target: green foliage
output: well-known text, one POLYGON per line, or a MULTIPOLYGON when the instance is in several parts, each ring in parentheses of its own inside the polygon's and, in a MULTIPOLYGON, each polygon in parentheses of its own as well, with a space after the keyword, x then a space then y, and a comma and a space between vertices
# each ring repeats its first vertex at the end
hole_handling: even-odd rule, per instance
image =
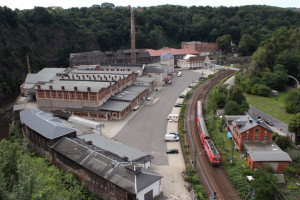
MULTIPOLYGON (((25 199, 92 199, 98 199, 96 196, 88 192, 83 183, 79 182, 74 175, 66 173, 52 165, 44 158, 36 157, 29 155, 25 143, 23 144, 7 141, 4 139, 0 141, 0 195, 0 199, 6 200, 25 199)), ((10 128, 10 131, 14 136, 19 135, 20 127, 17 128, 18 124, 16 124, 10 128)))
POLYGON ((273 197, 275 189, 276 179, 273 175, 273 170, 272 172, 271 167, 267 167, 266 165, 263 165, 263 167, 255 172, 253 175, 254 180, 251 183, 252 188, 255 189, 255 199, 262 200, 267 200, 275 198, 273 197))
POLYGON ((282 149, 284 150, 288 148, 291 143, 290 139, 288 137, 280 135, 278 135, 275 140, 276 144, 282 149))
POLYGON ((288 82, 288 75, 283 65, 278 64, 274 66, 273 72, 274 73, 270 72, 263 73, 263 78, 262 76, 263 83, 264 81, 266 85, 273 89, 281 91, 284 91, 288 82))
POLYGON ((295 114, 300 112, 300 89, 291 89, 293 90, 289 90, 287 95, 285 99, 286 106, 286 110, 288 113, 292 113, 295 114))
POLYGON ((241 39, 239 43, 238 50, 239 56, 249 56, 253 54, 256 50, 257 46, 257 42, 255 38, 248 34, 244 34, 241 39))
POLYGON ((226 103, 226 104, 224 108, 224 114, 227 115, 238 115, 243 114, 243 112, 240 106, 237 102, 230 100, 226 103))
POLYGON ((224 52, 226 54, 231 52, 231 36, 229 35, 224 35, 222 36, 217 39, 218 46, 220 50, 221 48, 222 52, 224 52))
POLYGON ((236 85, 232 86, 229 90, 228 95, 228 100, 230 100, 234 101, 241 106, 242 102, 246 101, 246 99, 244 95, 243 94, 243 90, 240 86, 236 85))
POLYGON ((300 113, 297 114, 292 117, 290 122, 288 126, 290 132, 291 131, 292 131, 296 133, 297 137, 297 138, 296 142, 299 143, 298 137, 299 139, 300 135, 300 113))

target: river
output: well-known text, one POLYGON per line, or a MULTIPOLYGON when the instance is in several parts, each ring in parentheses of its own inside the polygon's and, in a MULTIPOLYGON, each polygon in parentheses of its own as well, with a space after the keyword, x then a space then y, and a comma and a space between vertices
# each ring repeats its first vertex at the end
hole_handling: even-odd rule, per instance
POLYGON ((3 101, 0 105, 0 140, 4 138, 9 139, 9 127, 12 121, 13 117, 13 107, 17 98, 17 96, 11 96, 3 101))

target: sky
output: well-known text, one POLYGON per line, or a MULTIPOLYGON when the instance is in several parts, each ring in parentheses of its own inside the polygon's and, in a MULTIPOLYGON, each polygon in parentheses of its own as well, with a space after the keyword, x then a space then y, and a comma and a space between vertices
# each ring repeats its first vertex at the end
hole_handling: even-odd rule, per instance
POLYGON ((90 7, 93 5, 100 5, 104 2, 112 3, 116 6, 126 6, 130 5, 133 7, 145 7, 161 5, 169 4, 174 5, 180 5, 189 7, 194 5, 197 6, 209 6, 213 7, 224 6, 228 7, 232 6, 253 5, 267 5, 279 7, 296 7, 300 8, 300 0, 205 0, 207 1, 201 0, 108 0, 106 1, 98 0, 41 0, 0 0, 0 6, 6 6, 12 9, 16 8, 21 10, 26 9, 32 9, 36 6, 46 7, 55 6, 60 6, 65 9, 73 7, 90 7))

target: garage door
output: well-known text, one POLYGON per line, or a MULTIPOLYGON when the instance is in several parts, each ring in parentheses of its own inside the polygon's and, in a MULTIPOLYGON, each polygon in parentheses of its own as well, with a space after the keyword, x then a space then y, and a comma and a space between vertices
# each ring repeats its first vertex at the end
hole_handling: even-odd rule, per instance
POLYGON ((152 190, 148 192, 144 195, 144 199, 147 200, 153 200, 153 190, 152 190))

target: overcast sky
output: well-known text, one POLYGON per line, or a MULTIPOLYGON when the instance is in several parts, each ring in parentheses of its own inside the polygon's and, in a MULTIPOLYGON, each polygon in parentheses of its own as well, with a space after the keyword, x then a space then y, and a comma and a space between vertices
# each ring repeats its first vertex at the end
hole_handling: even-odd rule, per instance
POLYGON ((98 0, 0 0, 0 6, 6 6, 12 9, 18 8, 19 9, 31 9, 35 6, 47 7, 54 6, 60 6, 66 9, 73 7, 90 7, 95 4, 100 5, 104 2, 109 2, 115 4, 115 6, 125 6, 130 5, 134 7, 140 6, 145 7, 168 4, 176 5, 191 6, 195 5, 196 6, 213 6, 211 7, 225 6, 230 7, 230 6, 253 5, 268 5, 280 7, 296 7, 300 8, 300 0, 226 0, 205 0, 207 1, 201 0, 129 0, 110 0, 106 1, 98 0))

